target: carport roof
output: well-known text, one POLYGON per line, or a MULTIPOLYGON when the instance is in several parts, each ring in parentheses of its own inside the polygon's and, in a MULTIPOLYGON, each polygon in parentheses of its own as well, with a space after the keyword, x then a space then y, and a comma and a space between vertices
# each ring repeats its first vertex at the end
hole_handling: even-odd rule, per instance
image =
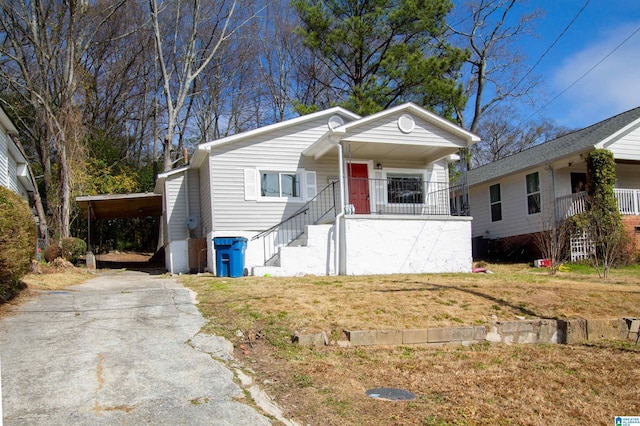
POLYGON ((131 194, 110 194, 90 196, 80 196, 75 198, 78 203, 85 218, 88 217, 88 212, 91 211, 91 219, 96 220, 104 219, 125 218, 144 217, 153 216, 157 217, 162 215, 162 195, 153 193, 135 193, 131 194))

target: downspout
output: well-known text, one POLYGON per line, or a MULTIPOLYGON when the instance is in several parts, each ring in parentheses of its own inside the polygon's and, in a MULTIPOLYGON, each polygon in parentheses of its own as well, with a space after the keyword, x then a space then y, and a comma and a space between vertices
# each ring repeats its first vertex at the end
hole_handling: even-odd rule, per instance
POLYGON ((557 222, 557 217, 556 194, 555 175, 554 170, 550 163, 546 165, 546 166, 551 175, 551 198, 550 203, 552 207, 552 222, 551 227, 552 225, 553 236, 555 233, 557 222))
MULTIPOLYGON (((335 275, 340 275, 340 221, 345 214, 344 181, 344 158, 343 145, 338 142, 339 171, 340 200, 340 212, 336 215, 335 224, 335 237, 334 260, 335 275)), ((346 254, 346 248, 345 250, 345 256, 346 254)))
POLYGON ((190 237, 190 232, 189 228, 186 224, 186 222, 188 219, 190 215, 190 211, 189 188, 189 183, 188 168, 184 170, 185 188, 185 207, 186 215, 185 219, 186 234, 186 238, 189 239, 190 237))

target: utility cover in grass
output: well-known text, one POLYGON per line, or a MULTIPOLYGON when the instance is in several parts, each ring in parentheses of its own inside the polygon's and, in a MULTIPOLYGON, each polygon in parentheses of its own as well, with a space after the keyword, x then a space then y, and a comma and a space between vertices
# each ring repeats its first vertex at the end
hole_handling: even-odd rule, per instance
POLYGON ((415 399, 415 395, 407 390, 392 388, 374 388, 366 391, 366 393, 369 397, 377 399, 394 401, 411 400, 415 399))

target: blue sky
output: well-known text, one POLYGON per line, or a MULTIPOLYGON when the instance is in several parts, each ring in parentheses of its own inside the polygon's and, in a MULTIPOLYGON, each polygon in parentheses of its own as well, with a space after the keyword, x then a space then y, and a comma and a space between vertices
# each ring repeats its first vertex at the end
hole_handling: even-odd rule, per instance
MULTIPOLYGON (((542 101, 536 108, 542 108, 540 115, 551 119, 558 124, 572 129, 584 127, 640 105, 640 30, 613 53, 614 49, 634 32, 640 29, 640 0, 590 0, 582 13, 534 71, 542 80, 546 103, 560 96, 545 107, 542 101), (577 83, 579 78, 608 54, 611 55, 577 83)), ((527 57, 529 67, 534 64, 585 4, 588 0, 532 0, 524 7, 529 10, 536 8, 544 10, 546 14, 538 19, 534 37, 528 37, 520 41, 520 48, 527 57)))

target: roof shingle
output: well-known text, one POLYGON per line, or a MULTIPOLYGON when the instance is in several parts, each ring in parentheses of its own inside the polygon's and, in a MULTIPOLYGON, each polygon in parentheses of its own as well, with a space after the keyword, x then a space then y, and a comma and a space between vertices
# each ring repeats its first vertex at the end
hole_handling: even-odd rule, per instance
POLYGON ((550 141, 534 146, 523 151, 468 171, 468 179, 469 185, 474 185, 507 175, 538 166, 557 159, 590 150, 598 143, 640 118, 640 106, 582 129, 574 131, 550 141))

